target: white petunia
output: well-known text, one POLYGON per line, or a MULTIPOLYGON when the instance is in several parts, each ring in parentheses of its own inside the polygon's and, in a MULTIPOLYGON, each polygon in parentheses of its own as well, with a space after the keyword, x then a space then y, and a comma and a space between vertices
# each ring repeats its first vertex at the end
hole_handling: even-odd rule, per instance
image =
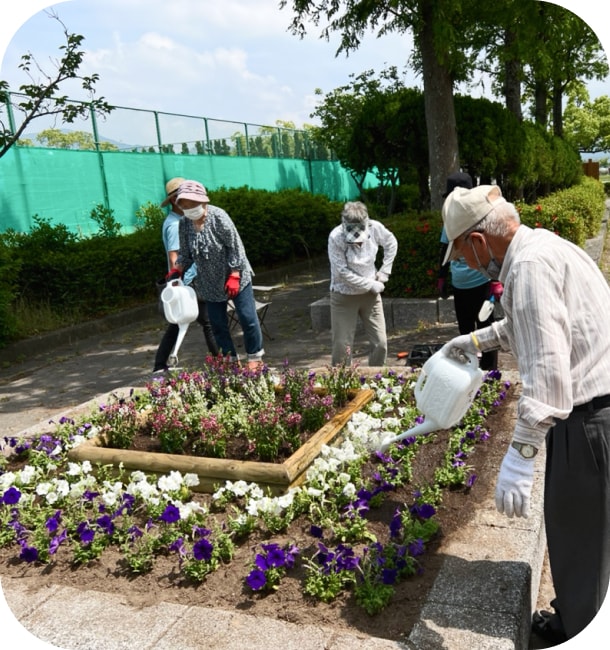
POLYGON ((164 492, 169 492, 176 491, 180 489, 182 485, 182 474, 178 471, 171 471, 169 475, 164 475, 158 478, 157 484, 160 490, 164 492))
POLYGON ((48 504, 52 505, 57 502, 58 498, 58 496, 56 492, 51 491, 46 494, 46 500, 48 504))
POLYGON ((184 484, 188 487, 194 487, 199 485, 200 484, 200 480, 198 475, 194 473, 187 473, 184 477, 184 484))
POLYGON ((10 471, 0 475, 0 489, 5 490, 12 486, 14 484, 16 477, 16 473, 10 471))
POLYGON ((42 482, 37 485, 36 489, 36 493, 41 496, 47 495, 51 489, 53 485, 49 482, 42 482))
POLYGON ((66 472, 67 476, 79 476, 81 473, 81 467, 78 463, 69 462, 68 464, 68 468, 66 472))
POLYGON ((63 497, 67 496, 70 490, 70 486, 68 482, 64 479, 58 479, 55 483, 55 488, 59 496, 63 497))
POLYGON ((355 496, 357 491, 356 488, 353 483, 350 482, 345 485, 342 491, 343 495, 349 498, 351 498, 355 496))

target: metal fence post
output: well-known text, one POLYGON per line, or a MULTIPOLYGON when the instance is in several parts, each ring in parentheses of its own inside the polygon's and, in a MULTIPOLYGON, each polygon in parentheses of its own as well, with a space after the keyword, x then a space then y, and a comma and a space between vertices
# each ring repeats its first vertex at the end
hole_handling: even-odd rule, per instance
POLYGON ((104 206, 106 210, 110 210, 110 205, 106 175, 105 170, 103 154, 99 145, 100 144, 94 108, 92 104, 89 104, 90 113, 95 146, 98 157, 104 201, 104 206))

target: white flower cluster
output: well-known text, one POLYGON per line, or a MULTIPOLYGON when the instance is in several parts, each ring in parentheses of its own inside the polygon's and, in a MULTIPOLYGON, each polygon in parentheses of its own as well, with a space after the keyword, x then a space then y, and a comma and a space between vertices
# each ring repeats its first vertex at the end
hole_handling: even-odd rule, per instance
POLYGON ((196 487, 199 483, 199 477, 193 473, 187 473, 183 476, 180 471, 172 471, 168 474, 160 476, 155 484, 149 482, 148 478, 144 472, 138 470, 131 473, 129 483, 125 489, 128 494, 139 497, 145 502, 151 505, 159 505, 162 501, 171 503, 179 509, 181 519, 186 519, 196 513, 206 514, 208 510, 200 504, 192 500, 185 503, 174 496, 184 488, 196 487))

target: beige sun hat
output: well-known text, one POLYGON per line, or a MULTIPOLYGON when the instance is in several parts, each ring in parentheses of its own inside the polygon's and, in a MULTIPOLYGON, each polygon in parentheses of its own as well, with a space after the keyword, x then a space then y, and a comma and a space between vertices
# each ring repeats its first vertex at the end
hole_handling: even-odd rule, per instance
POLYGON ((161 204, 161 207, 166 207, 170 202, 172 197, 177 191, 182 183, 185 182, 185 179, 181 177, 175 177, 167 181, 165 188, 166 190, 166 197, 161 204))
POLYGON ((497 203, 505 201, 498 185, 480 185, 471 189, 456 187, 446 198, 442 208, 442 216, 446 235, 449 242, 443 265, 449 261, 452 254, 454 240, 462 234, 483 220, 492 210, 497 203))

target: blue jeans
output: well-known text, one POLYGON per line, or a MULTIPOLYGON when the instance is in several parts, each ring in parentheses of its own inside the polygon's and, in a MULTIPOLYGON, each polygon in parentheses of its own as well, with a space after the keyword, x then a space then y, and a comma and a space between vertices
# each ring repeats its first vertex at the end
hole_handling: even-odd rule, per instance
MULTIPOLYGON (((244 335, 244 344, 248 359, 253 360, 261 359, 264 354, 262 333, 256 309, 253 288, 250 282, 233 300, 233 304, 244 335)), ((238 357, 237 352, 231 336, 227 311, 227 301, 219 302, 208 302, 207 307, 208 315, 216 341, 223 354, 238 357)))

